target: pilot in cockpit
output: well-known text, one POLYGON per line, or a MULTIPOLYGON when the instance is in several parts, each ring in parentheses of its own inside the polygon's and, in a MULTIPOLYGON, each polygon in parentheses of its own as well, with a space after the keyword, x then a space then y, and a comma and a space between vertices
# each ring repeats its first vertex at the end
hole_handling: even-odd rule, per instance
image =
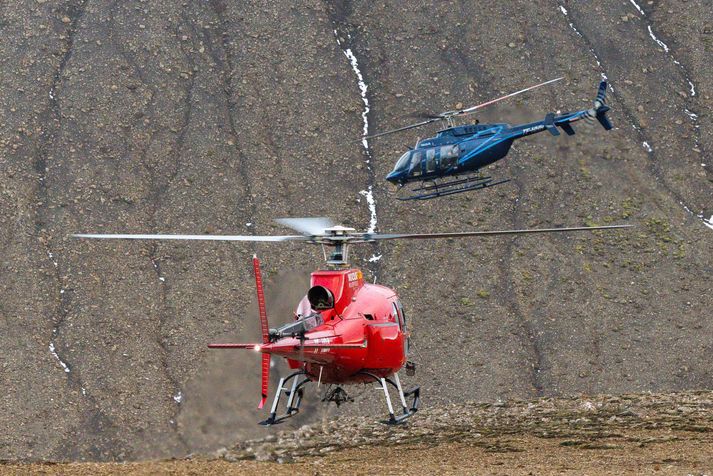
POLYGON ((284 325, 276 329, 270 329, 269 333, 272 341, 280 338, 289 336, 297 337, 324 323, 322 312, 334 308, 334 298, 332 293, 326 288, 322 286, 314 286, 308 292, 307 296, 308 306, 303 301, 298 308, 296 315, 296 321, 284 325))

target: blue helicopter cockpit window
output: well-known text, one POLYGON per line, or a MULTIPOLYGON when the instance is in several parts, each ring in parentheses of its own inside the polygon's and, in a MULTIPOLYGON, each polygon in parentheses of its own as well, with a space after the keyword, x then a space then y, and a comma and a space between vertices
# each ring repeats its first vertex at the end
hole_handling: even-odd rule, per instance
POLYGON ((413 176, 417 176, 421 175, 422 171, 421 164, 422 160, 424 157, 424 152, 421 150, 415 150, 411 152, 411 157, 409 169, 409 175, 413 176))
POLYGON ((411 157, 412 151, 407 151, 409 152, 404 153, 397 162, 394 168, 394 171, 396 171, 408 168, 408 165, 411 157))

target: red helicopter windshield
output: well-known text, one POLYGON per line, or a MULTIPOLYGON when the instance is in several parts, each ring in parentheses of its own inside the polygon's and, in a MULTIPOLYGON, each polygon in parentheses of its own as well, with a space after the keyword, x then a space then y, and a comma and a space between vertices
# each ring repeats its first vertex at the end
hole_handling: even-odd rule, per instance
POLYGON ((303 317, 308 316, 312 313, 311 305, 306 295, 300 302, 297 307, 295 314, 297 319, 299 319, 303 317))

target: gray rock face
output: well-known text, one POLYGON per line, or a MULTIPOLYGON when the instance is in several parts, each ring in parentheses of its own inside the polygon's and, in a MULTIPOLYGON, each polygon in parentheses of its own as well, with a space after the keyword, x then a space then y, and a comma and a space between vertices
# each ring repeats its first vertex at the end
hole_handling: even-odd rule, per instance
MULTIPOLYGON (((90 242, 68 239, 75 232, 282 234, 272 217, 328 215, 356 228, 406 232, 616 223, 637 223, 636 230, 604 234, 382 244, 353 250, 352 261, 372 279, 398 290, 410 319, 418 374, 408 382, 422 384, 425 406, 580 393, 593 394, 711 388, 712 230, 701 220, 712 216, 711 13, 706 1, 688 1, 684 12, 671 0, 635 8, 632 2, 495 2, 484 9, 476 2, 296 2, 158 1, 120 2, 21 0, 0 6, 0 174, 0 235, 3 245, 0 309, 0 460, 123 460, 197 453, 270 434, 255 425, 259 365, 252 353, 207 353, 206 342, 253 339, 259 336, 249 256, 259 253, 269 281, 269 312, 272 323, 286 321, 307 284, 308 271, 321 265, 321 252, 292 245, 263 245, 90 242), (407 123, 410 113, 466 106, 564 73, 561 85, 485 111, 479 120, 513 122, 589 105, 602 73, 611 79, 612 132, 581 126, 576 137, 537 137, 517 143, 510 156, 487 172, 514 180, 491 190, 422 203, 399 203, 383 179, 402 150, 431 129, 370 141, 368 151, 359 143, 366 117, 370 133, 407 123)), ((339 415, 382 415, 377 396, 367 392, 339 415)), ((332 418, 311 400, 294 426, 332 418)))

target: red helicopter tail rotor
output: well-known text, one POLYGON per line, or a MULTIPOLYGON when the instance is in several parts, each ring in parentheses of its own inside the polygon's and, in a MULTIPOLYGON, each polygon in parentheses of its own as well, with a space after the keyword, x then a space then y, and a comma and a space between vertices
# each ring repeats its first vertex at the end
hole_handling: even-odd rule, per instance
MULTIPOLYGON (((269 329, 267 318, 263 286, 260 269, 260 263, 257 255, 253 255, 253 265, 256 284, 256 288, 260 321, 262 330, 263 344, 267 344, 270 342, 269 329)), ((261 378, 261 399, 257 408, 262 409, 266 401, 268 394, 269 376, 271 360, 271 355, 268 353, 262 353, 261 378)))
MULTIPOLYGON (((225 344, 219 343, 209 344, 208 347, 215 349, 253 349, 257 351, 261 351, 264 345, 270 344, 270 338, 262 279, 259 260, 255 254, 253 257, 253 266, 255 278, 258 307, 262 334, 262 345, 251 343, 242 344, 226 343, 225 344)), ((257 408, 261 409, 264 407, 268 394, 270 368, 271 364, 271 353, 263 351, 261 363, 261 398, 257 408)))

